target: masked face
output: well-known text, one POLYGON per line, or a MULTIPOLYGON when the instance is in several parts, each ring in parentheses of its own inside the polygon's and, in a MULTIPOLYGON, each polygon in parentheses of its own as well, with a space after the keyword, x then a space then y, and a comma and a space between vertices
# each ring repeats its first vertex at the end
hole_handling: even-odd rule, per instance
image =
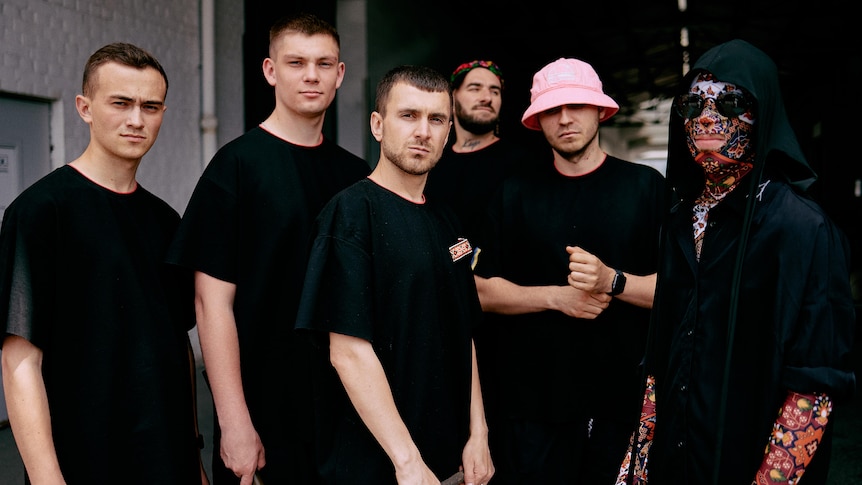
POLYGON ((750 100, 736 85, 717 81, 711 73, 700 73, 694 80, 684 103, 686 109, 682 110, 687 138, 687 143, 693 158, 697 159, 700 154, 711 152, 731 160, 742 161, 750 160, 753 153, 753 139, 755 118, 750 100))

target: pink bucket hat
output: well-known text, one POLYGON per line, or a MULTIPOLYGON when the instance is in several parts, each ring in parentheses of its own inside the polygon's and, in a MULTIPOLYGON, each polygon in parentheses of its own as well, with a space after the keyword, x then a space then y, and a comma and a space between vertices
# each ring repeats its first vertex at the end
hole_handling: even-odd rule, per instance
POLYGON ((605 108, 600 121, 605 121, 619 111, 619 106, 613 99, 603 93, 602 84, 597 74, 590 64, 576 59, 561 58, 544 67, 534 75, 531 91, 531 104, 524 113, 522 120, 524 126, 532 130, 541 130, 538 120, 538 114, 549 109, 570 104, 583 104, 597 106, 605 108))

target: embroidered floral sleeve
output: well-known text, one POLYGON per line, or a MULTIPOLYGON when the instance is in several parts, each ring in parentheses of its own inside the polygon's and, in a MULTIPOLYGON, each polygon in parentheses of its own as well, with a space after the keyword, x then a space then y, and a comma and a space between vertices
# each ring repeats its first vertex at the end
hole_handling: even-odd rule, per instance
POLYGON ((806 467, 812 459, 822 439, 829 416, 832 410, 832 402, 826 394, 814 394, 806 395, 790 392, 780 411, 779 416, 774 425, 765 453, 764 459, 752 485, 796 485, 802 477, 806 467))
POLYGON ((648 480, 647 465, 649 451, 654 433, 656 419, 655 404, 655 378, 651 374, 647 379, 638 429, 632 435, 628 449, 625 455, 615 485, 640 484, 646 484, 648 480))

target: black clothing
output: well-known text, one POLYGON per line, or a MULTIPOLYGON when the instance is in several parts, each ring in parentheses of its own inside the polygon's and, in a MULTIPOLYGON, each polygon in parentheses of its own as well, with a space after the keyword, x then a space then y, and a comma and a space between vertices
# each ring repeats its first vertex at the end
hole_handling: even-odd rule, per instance
MULTIPOLYGON (((478 151, 458 153, 453 150, 454 140, 448 144, 440 160, 429 173, 424 193, 430 202, 445 203, 453 210, 461 222, 464 236, 470 241, 474 249, 482 245, 481 238, 482 230, 488 223, 488 208, 503 181, 515 174, 535 170, 536 158, 520 145, 501 139, 478 151)), ((494 384, 498 379, 492 375, 496 370, 493 365, 484 365, 491 362, 485 355, 494 352, 496 335, 493 329, 497 314, 485 313, 483 324, 476 328, 473 335, 480 372, 486 420, 490 428, 497 428, 497 419, 500 400, 494 384)))
MULTIPOLYGON (((470 266, 470 253, 452 253, 461 242, 454 215, 445 207, 430 202, 416 205, 366 179, 337 195, 319 216, 296 328, 341 333, 370 341, 387 377, 398 410, 426 464, 441 480, 457 472, 469 433, 472 371, 471 329, 482 316, 470 266)), ((323 472, 326 484, 396 484, 394 469, 389 459, 360 418, 343 388, 332 394, 335 406, 319 408, 319 420, 333 424, 335 434, 323 472)), ((328 378, 340 388, 337 374, 331 370, 328 378)), ((323 342, 321 351, 328 360, 328 345, 323 342)))
MULTIPOLYGON (((511 177, 504 182, 490 209, 490 228, 474 272, 485 278, 499 276, 522 286, 567 285, 569 256, 565 249, 567 245, 578 246, 596 255, 607 265, 631 274, 648 275, 656 271, 660 213, 666 197, 663 177, 654 169, 608 156, 594 172, 577 177, 562 176, 551 163, 529 174, 511 177)), ((641 395, 638 366, 643 354, 649 319, 648 310, 615 300, 594 320, 580 320, 556 311, 547 311, 517 315, 498 315, 487 331, 495 333, 494 352, 483 363, 491 363, 499 396, 498 406, 503 417, 549 423, 583 422, 581 439, 586 440, 587 421, 592 417, 618 421, 641 395)), ((574 466, 588 466, 580 456, 572 458, 574 466)), ((497 480, 506 484, 505 470, 498 469, 497 480)), ((620 442, 619 459, 623 456, 627 438, 620 442)))
POLYGON ((188 333, 194 322, 192 276, 162 262, 179 220, 178 212, 139 185, 133 193, 119 194, 93 183, 70 166, 63 166, 42 178, 19 195, 6 210, 0 235, 0 318, 5 336, 16 335, 28 340, 43 352, 42 371, 50 409, 53 438, 63 476, 69 484, 121 482, 142 485, 167 484, 186 485, 200 480, 199 457, 194 422, 188 333))
MULTIPOLYGON (((804 191, 814 181, 783 110, 775 65, 761 52, 743 41, 733 41, 710 50, 698 61, 683 83, 687 87, 697 72, 710 71, 721 81, 735 84, 756 98, 754 169, 741 181, 739 186, 711 210, 699 262, 695 257, 692 223, 694 200, 704 188, 704 176, 689 152, 682 118, 671 114, 668 178, 679 195, 669 213, 664 235, 647 370, 656 376, 656 429, 648 463, 650 485, 674 485, 713 483, 714 473, 721 485, 750 484, 760 464, 779 409, 790 390, 804 394, 826 393, 838 404, 856 385, 848 359, 855 322, 849 283, 849 255, 845 237, 804 191), (720 462, 715 462, 720 441, 720 462), (726 357, 731 353, 726 375, 726 357)), ((824 440, 801 482, 808 485, 824 484, 831 422, 824 440)))
POLYGON ((575 419, 560 423, 509 418, 501 421, 493 431, 504 436, 497 438, 493 456, 496 471, 493 483, 500 485, 559 484, 579 483, 589 485, 613 484, 619 470, 621 443, 627 443, 631 435, 631 426, 616 419, 601 418, 575 419), (591 439, 583 439, 589 432, 591 439))
MULTIPOLYGON (((172 262, 237 285, 234 309, 241 355, 243 388, 252 420, 266 450, 267 464, 260 472, 265 483, 307 483, 306 471, 313 465, 308 449, 311 433, 312 402, 307 397, 310 385, 308 348, 303 340, 294 338, 293 328, 303 281, 311 225, 318 212, 335 193, 368 174, 370 168, 364 161, 326 139, 317 147, 302 147, 287 142, 257 127, 221 148, 203 173, 184 214, 168 259, 172 262)), ((214 453, 214 469, 224 468, 218 453, 214 453)), ((219 449, 217 432, 214 450, 219 449)))
POLYGON ((457 153, 453 151, 451 143, 447 146, 440 160, 429 173, 424 193, 428 199, 436 203, 445 203, 449 205, 460 220, 467 237, 475 247, 480 245, 481 228, 486 224, 488 206, 503 180, 514 174, 535 169, 531 166, 535 161, 524 148, 504 139, 500 139, 485 148, 471 152, 457 153))
MULTIPOLYGON (((485 248, 479 256, 476 273, 483 277, 500 276, 518 285, 567 285, 568 261, 567 245, 579 246, 599 257, 608 266, 641 275, 651 274, 656 268, 660 209, 664 195, 663 177, 654 169, 608 156, 599 168, 583 177, 562 176, 552 164, 537 173, 508 179, 490 209, 491 227, 485 248)), ((579 413, 592 412, 613 414, 621 403, 615 396, 629 395, 636 386, 621 386, 621 378, 631 382, 642 353, 650 314, 647 310, 615 300, 607 309, 588 325, 562 313, 550 311, 505 317, 499 326, 501 353, 495 363, 505 371, 504 409, 509 416, 562 422, 579 413), (585 390, 604 397, 601 402, 583 399, 585 390), (576 377, 580 381, 578 386, 560 385, 576 377), (604 372, 584 372, 588 368, 604 372)))

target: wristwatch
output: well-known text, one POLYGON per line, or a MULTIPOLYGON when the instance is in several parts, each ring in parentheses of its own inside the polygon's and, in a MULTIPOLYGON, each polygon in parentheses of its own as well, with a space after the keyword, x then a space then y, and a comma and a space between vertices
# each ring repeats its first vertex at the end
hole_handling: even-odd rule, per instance
POLYGON ((607 294, 614 296, 621 294, 624 291, 626 283, 626 277, 621 270, 616 270, 615 275, 613 279, 611 291, 607 294))

